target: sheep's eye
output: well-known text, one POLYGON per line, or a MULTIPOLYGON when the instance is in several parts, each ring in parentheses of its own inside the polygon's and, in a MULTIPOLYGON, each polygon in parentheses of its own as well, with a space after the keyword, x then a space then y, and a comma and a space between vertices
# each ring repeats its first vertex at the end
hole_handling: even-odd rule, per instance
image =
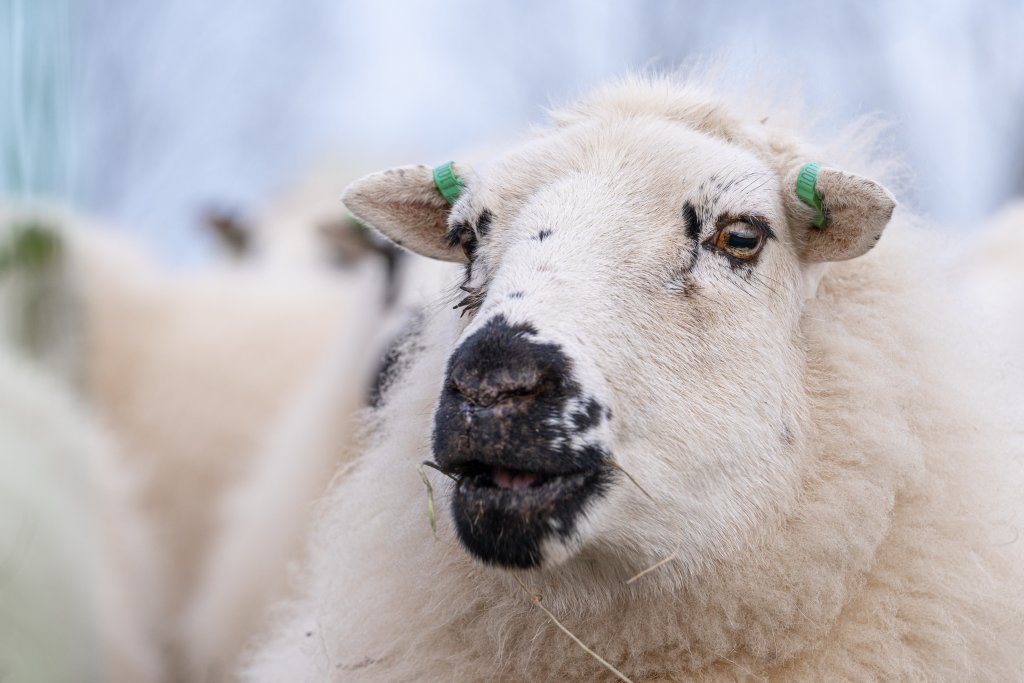
POLYGON ((463 232, 460 238, 460 243, 468 261, 474 260, 478 244, 478 241, 476 236, 471 229, 463 232))
POLYGON ((468 261, 473 262, 478 244, 478 242, 476 234, 470 225, 463 223, 452 227, 447 234, 446 240, 449 248, 461 247, 468 261))
POLYGON ((715 247, 733 257, 742 260, 749 260, 756 256, 760 251, 766 239, 765 231, 759 227, 743 221, 737 221, 720 229, 713 238, 715 247))

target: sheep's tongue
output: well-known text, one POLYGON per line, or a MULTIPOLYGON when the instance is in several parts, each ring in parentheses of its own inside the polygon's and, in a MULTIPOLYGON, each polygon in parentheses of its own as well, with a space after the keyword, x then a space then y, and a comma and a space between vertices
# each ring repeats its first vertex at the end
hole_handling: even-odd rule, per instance
POLYGON ((496 486, 500 488, 517 490, 528 488, 539 478, 537 474, 526 472, 516 472, 508 470, 499 466, 495 466, 492 471, 492 478, 496 486))

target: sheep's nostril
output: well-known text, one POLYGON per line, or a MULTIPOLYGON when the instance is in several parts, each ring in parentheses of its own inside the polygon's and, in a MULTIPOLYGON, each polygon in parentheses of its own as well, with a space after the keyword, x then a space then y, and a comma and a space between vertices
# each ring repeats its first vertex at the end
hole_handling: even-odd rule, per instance
POLYGON ((527 398, 536 394, 544 384, 545 376, 541 369, 532 364, 504 365, 493 367, 470 366, 470 364, 457 362, 453 366, 450 378, 449 387, 459 394, 466 402, 483 407, 490 407, 505 399, 527 398))

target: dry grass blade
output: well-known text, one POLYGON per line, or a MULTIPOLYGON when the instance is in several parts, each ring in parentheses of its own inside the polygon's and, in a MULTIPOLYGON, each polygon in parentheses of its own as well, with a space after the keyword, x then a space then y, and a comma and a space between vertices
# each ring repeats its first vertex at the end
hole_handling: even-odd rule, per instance
MULTIPOLYGON (((657 506, 659 510, 667 514, 667 510, 627 471, 619 464, 608 459, 605 464, 621 472, 649 499, 657 506)), ((672 553, 656 563, 650 566, 628 579, 625 583, 628 585, 633 583, 647 574, 663 566, 675 558, 682 548, 681 542, 672 553)))
POLYGON ((530 590, 518 576, 514 574, 512 576, 522 589, 530 596, 532 603, 538 607, 559 629, 567 635, 581 648, 608 670, 626 683, 634 683, 631 679, 613 666, 585 644, 568 629, 541 603, 542 597, 541 595, 530 590))
POLYGON ((443 474, 448 477, 454 481, 459 482, 459 477, 449 471, 444 469, 435 463, 429 460, 425 460, 420 463, 420 469, 422 473, 422 467, 429 467, 443 474))
POLYGON ((663 566, 675 558, 678 554, 682 546, 678 546, 672 553, 656 563, 646 568, 626 581, 627 585, 631 584, 647 574, 663 566))
POLYGON ((417 470, 427 490, 428 504, 428 512, 430 524, 435 539, 437 538, 436 529, 436 511, 433 493, 433 488, 425 472, 424 467, 429 467, 443 474, 458 483, 459 478, 450 472, 443 469, 435 463, 428 460, 420 462, 417 470))
POLYGON ((435 541, 437 537, 436 528, 436 516, 433 493, 433 488, 428 478, 424 469, 424 462, 418 466, 417 470, 427 490, 427 500, 429 521, 435 541))
POLYGON ((619 464, 610 460, 606 460, 605 464, 621 472, 650 500, 663 512, 667 512, 660 502, 658 501, 643 487, 639 483, 634 477, 619 464))

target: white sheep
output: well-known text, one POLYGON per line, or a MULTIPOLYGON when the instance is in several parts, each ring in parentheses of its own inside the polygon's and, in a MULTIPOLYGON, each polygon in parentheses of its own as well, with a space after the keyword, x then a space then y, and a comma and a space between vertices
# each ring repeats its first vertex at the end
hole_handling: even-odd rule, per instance
POLYGON ((15 356, 5 345, 0 350, 0 673, 0 679, 30 683, 155 683, 163 680, 163 661, 157 638, 161 593, 160 569, 147 522, 139 510, 136 483, 123 457, 68 388, 33 363, 15 356))
POLYGON ((247 212, 210 210, 205 221, 224 251, 240 260, 272 270, 295 270, 303 272, 328 268, 345 270, 378 258, 387 267, 390 281, 397 276, 399 251, 386 239, 358 224, 339 201, 337 189, 356 176, 346 166, 335 161, 315 165, 300 175, 297 180, 273 195, 270 200, 250 217, 247 212))
MULTIPOLYGON (((931 234, 915 228, 878 183, 837 168, 867 171, 857 138, 816 148, 748 102, 733 108, 693 84, 632 78, 552 114, 553 124, 473 170, 455 164, 454 175, 414 165, 369 176, 351 186, 344 199, 351 211, 407 248, 438 259, 466 263, 462 310, 432 306, 373 422, 358 464, 341 470, 319 505, 294 598, 276 612, 268 634, 255 645, 241 675, 247 681, 694 680, 1019 680, 1024 673, 1024 570, 1019 511, 1020 463, 1009 460, 1019 442, 986 421, 986 401, 1017 399, 979 396, 970 340, 930 255, 931 234), (433 538, 418 462, 430 459, 452 479, 432 473, 437 531, 433 538)), ((296 465, 326 457, 297 452, 296 465)))
MULTIPOLYGON (((403 268, 403 279, 410 280, 387 323, 382 325, 377 306, 350 303, 344 334, 339 335, 333 355, 317 370, 277 421, 253 459, 253 465, 219 506, 219 528, 210 548, 197 589, 191 597, 181 635, 188 663, 187 678, 211 683, 229 679, 246 638, 269 618, 269 605, 288 594, 287 559, 300 556, 314 500, 323 495, 334 472, 353 459, 359 416, 367 402, 367 390, 380 368, 381 349, 395 343, 399 348, 418 323, 415 311, 436 297, 438 291, 459 280, 451 265, 418 258, 403 268)), ((366 290, 371 300, 376 291, 366 290)))
POLYGON ((969 304, 996 329, 997 335, 1007 342, 1006 349, 1012 352, 1019 349, 1024 342, 1024 259, 1024 199, 1019 199, 1004 207, 990 222, 981 228, 966 249, 961 251, 957 264, 969 304))
MULTIPOLYGON (((341 273, 294 268, 272 269, 254 265, 219 265, 179 273, 160 267, 128 240, 109 234, 77 217, 67 217, 67 235, 78 273, 85 352, 83 364, 85 391, 108 426, 115 432, 144 474, 143 505, 155 522, 158 543, 166 558, 166 631, 172 675, 178 678, 187 655, 182 651, 180 619, 198 584, 218 523, 218 513, 226 493, 249 475, 259 444, 339 339, 359 339, 363 347, 370 346, 383 315, 384 272, 380 264, 367 262, 341 273)), ((353 394, 365 399, 370 381, 362 369, 350 382, 353 394)))
MULTIPOLYGON (((340 273, 296 264, 290 268, 269 268, 263 261, 240 265, 217 265, 179 273, 155 264, 137 244, 82 214, 51 205, 16 206, 0 204, 0 224, 44 225, 55 235, 58 260, 43 272, 11 272, 0 288, 0 331, 28 343, 47 364, 75 380, 99 416, 122 443, 129 466, 141 471, 140 494, 142 507, 151 520, 166 569, 162 578, 166 595, 159 636, 169 656, 169 669, 177 679, 185 658, 179 636, 182 611, 196 589, 224 494, 248 476, 259 443, 339 338, 357 340, 356 347, 370 347, 383 317, 386 275, 383 263, 365 259, 340 273), (26 315, 21 307, 4 304, 30 299, 35 302, 26 315)), ((361 366, 359 377, 351 379, 352 395, 365 400, 370 383, 361 366)))

